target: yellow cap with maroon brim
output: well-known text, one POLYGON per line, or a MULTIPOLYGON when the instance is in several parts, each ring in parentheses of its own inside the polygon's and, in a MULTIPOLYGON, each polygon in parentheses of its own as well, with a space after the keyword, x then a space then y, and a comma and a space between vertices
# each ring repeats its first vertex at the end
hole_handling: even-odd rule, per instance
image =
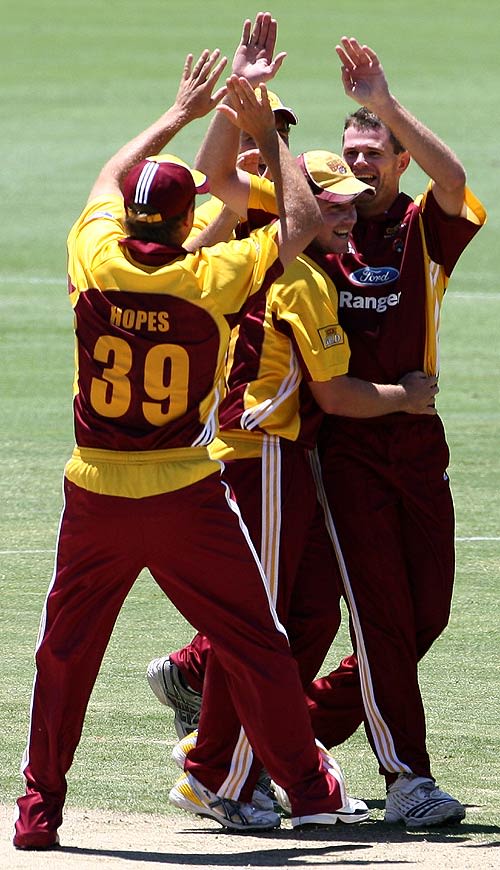
POLYGON ((297 159, 300 166, 314 193, 318 198, 341 204, 352 200, 364 193, 375 195, 374 188, 358 179, 341 156, 331 152, 322 150, 314 150, 302 153, 297 159))

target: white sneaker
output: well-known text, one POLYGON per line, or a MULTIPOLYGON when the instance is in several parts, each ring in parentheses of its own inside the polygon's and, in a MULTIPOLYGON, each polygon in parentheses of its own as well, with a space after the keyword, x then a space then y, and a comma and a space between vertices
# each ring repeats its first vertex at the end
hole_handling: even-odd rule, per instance
POLYGON ((189 773, 184 773, 170 791, 169 799, 176 807, 198 815, 212 818, 223 826, 234 831, 251 832, 271 830, 280 827, 280 816, 274 812, 260 810, 252 805, 225 798, 221 798, 204 786, 189 773))
POLYGON ((438 788, 432 779, 409 774, 400 774, 397 779, 388 789, 386 800, 385 821, 389 823, 404 822, 408 828, 416 828, 458 823, 465 817, 465 808, 460 802, 438 788))
MULTIPOLYGON (((339 783, 343 803, 342 807, 332 813, 324 813, 293 817, 291 821, 294 828, 317 826, 330 826, 339 821, 349 824, 365 821, 370 818, 370 812, 365 802, 359 799, 348 797, 345 791, 345 784, 342 772, 338 763, 318 739, 316 740, 323 762, 324 767, 339 783)), ((272 783, 277 802, 286 815, 291 816, 292 812, 290 802, 286 791, 280 786, 273 782, 272 783)))
MULTIPOLYGON (((261 810, 276 812, 274 793, 270 779, 264 769, 260 775, 252 795, 252 805, 261 810)), ((190 750, 196 746, 197 736, 198 732, 194 731, 187 735, 175 745, 172 751, 171 756, 178 767, 183 771, 186 757, 190 750)))
POLYGON ((273 786, 271 780, 267 771, 263 768, 260 774, 252 795, 252 804, 262 810, 266 810, 270 811, 279 812, 280 808, 276 800, 273 786))
POLYGON ((367 820, 370 816, 369 810, 365 802, 355 798, 347 797, 346 803, 340 808, 331 813, 323 813, 292 817, 291 821, 293 829, 301 829, 313 827, 333 826, 337 821, 346 824, 356 824, 367 820))
POLYGON ((171 757, 178 767, 182 770, 184 770, 184 765, 186 757, 191 750, 196 746, 198 730, 194 730, 181 739, 173 748, 171 755, 171 757))
POLYGON ((291 816, 291 804, 286 791, 274 781, 272 780, 272 787, 275 795, 276 801, 281 810, 285 816, 291 816))
POLYGON ((201 694, 190 688, 185 683, 179 669, 168 657, 164 656, 153 660, 149 663, 146 674, 150 687, 161 704, 169 707, 175 712, 174 725, 177 734, 180 739, 195 730, 198 726, 201 704, 201 694))

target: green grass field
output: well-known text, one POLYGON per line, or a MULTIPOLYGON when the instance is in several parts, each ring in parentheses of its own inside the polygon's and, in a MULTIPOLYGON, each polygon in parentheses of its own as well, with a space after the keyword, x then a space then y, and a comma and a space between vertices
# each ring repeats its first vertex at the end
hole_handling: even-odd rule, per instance
MULTIPOLYGON (((217 46, 231 57, 244 21, 261 8, 253 3, 145 2, 90 0, 84 5, 52 0, 42 4, 27 0, 10 8, 0 39, 4 71, 0 87, 4 121, 2 135, 3 232, 0 241, 1 354, 0 549, 1 613, 0 802, 12 803, 22 787, 18 768, 26 737, 38 620, 50 577, 61 502, 62 467, 72 448, 71 392, 72 366, 71 313, 65 290, 65 241, 69 227, 81 209, 100 166, 116 148, 158 116, 173 101, 186 52, 217 46)), ((493 106, 500 88, 498 17, 489 1, 403 4, 390 0, 309 4, 305 10, 280 0, 270 7, 279 22, 279 45, 289 56, 273 87, 300 117, 291 145, 295 153, 310 148, 339 149, 341 121, 352 105, 342 93, 334 45, 342 34, 355 35, 378 50, 394 93, 457 151, 467 167, 470 186, 486 205, 490 221, 460 260, 444 307, 440 406, 452 452, 451 475, 457 510, 457 577, 452 622, 421 666, 422 684, 428 716, 429 746, 438 782, 473 807, 462 830, 482 840, 500 834, 499 700, 500 695, 498 593, 500 570, 500 391, 500 293, 498 113, 493 106)), ((69 779, 69 803, 73 806, 170 813, 165 798, 175 773, 167 752, 175 737, 172 721, 150 692, 143 674, 150 658, 188 641, 191 630, 146 574, 140 577, 120 616, 91 701, 83 737, 69 779)), ((383 786, 362 732, 337 752, 353 791, 381 807, 383 786)), ((191 160, 205 128, 204 120, 183 131, 170 149, 191 160)), ((417 167, 409 168, 404 189, 416 195, 425 180, 417 167)), ((327 667, 349 648, 344 630, 332 650, 327 667)))

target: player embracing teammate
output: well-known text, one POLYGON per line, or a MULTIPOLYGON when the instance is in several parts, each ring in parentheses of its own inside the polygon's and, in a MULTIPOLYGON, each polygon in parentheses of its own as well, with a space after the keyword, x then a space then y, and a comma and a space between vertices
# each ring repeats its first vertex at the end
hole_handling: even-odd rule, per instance
MULTIPOLYGON (((389 822, 403 821, 408 827, 432 826, 461 820, 465 814, 463 804, 436 786, 426 746, 424 710, 418 682, 418 662, 448 623, 454 576, 454 514, 447 469, 449 455, 442 422, 434 407, 434 413, 360 414, 360 405, 336 406, 325 416, 318 439, 324 491, 319 491, 342 579, 342 588, 349 610, 356 653, 343 660, 335 671, 308 686, 308 700, 316 737, 328 747, 344 742, 363 721, 387 788, 385 819, 389 822)), ((337 47, 345 92, 362 106, 345 120, 342 155, 357 178, 375 190, 356 197, 357 220, 346 253, 315 252, 315 260, 330 280, 338 303, 339 332, 350 345, 348 376, 380 384, 396 384, 405 372, 421 369, 437 384, 439 372, 438 346, 440 307, 456 260, 487 218, 482 206, 466 186, 464 169, 455 154, 396 100, 389 90, 379 58, 371 49, 346 36, 337 47), (414 199, 400 192, 400 180, 412 157, 430 179, 424 194, 414 199)), ((177 723, 196 724, 205 658, 204 642, 198 637, 185 648, 150 664, 149 679, 160 700, 175 708, 177 723)))

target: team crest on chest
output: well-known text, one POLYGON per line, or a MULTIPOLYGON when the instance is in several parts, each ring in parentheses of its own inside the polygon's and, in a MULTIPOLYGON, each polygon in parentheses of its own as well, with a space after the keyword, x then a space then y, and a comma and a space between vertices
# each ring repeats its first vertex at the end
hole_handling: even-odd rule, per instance
POLYGON ((397 234, 401 233, 407 226, 405 222, 400 222, 396 224, 386 227, 384 233, 384 238, 393 238, 397 234))

